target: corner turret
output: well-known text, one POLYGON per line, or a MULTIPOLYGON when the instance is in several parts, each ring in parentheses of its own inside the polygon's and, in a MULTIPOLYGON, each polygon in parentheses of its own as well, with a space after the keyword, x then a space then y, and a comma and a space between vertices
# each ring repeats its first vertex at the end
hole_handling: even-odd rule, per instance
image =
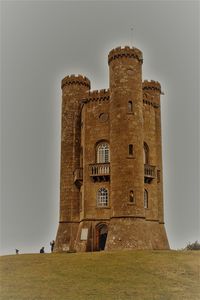
POLYGON ((77 75, 71 74, 73 75, 69 75, 62 79, 61 84, 61 88, 62 88, 67 85, 80 85, 78 86, 82 85, 88 88, 89 90, 90 88, 90 80, 86 77, 82 75, 77 75))
POLYGON ((60 187, 60 218, 58 231, 56 239, 55 251, 66 251, 74 249, 74 241, 78 230, 79 214, 79 188, 74 183, 74 177, 75 171, 79 169, 80 167, 81 119, 80 113, 81 109, 81 103, 82 99, 86 98, 89 92, 90 87, 90 83, 89 79, 81 75, 73 75, 67 76, 61 81, 62 95, 62 118, 61 141, 61 164, 60 187))
POLYGON ((142 84, 143 91, 157 91, 161 94, 162 93, 161 90, 161 86, 159 82, 158 81, 150 80, 152 81, 144 80, 142 84))

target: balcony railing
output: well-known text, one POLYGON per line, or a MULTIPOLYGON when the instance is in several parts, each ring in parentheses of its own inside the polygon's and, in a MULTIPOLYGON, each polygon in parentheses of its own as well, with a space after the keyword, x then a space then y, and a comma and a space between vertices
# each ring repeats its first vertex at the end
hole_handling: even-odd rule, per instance
POLYGON ((147 181, 147 183, 154 179, 156 177, 155 172, 155 166, 150 166, 152 165, 145 164, 144 167, 144 179, 146 183, 147 181))
POLYGON ((110 176, 110 164, 108 163, 100 163, 96 164, 92 164, 88 167, 90 167, 90 175, 95 181, 99 180, 100 181, 105 180, 103 181, 108 181, 110 176))
POLYGON ((79 186, 82 184, 83 178, 83 168, 79 168, 75 170, 74 173, 74 183, 79 186))
MULTIPOLYGON (((109 180, 110 176, 110 164, 108 163, 100 163, 98 164, 93 164, 89 165, 90 171, 90 175, 95 181, 100 179, 100 181, 103 180, 109 180)), ((146 164, 144 166, 144 181, 148 183, 156 177, 156 173, 155 170, 156 168, 157 167, 146 164)), ((83 168, 77 168, 74 172, 74 183, 77 185, 81 185, 83 180, 83 168)))

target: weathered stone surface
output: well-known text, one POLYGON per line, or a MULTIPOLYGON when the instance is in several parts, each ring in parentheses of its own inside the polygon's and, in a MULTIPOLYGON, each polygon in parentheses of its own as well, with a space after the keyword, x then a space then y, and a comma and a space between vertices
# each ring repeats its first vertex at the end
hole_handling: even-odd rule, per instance
POLYGON ((110 83, 108 90, 90 91, 90 80, 81 75, 72 75, 64 78, 61 85, 63 94, 62 103, 61 163, 60 196, 60 221, 56 240, 55 251, 93 251, 105 248, 105 250, 126 249, 170 249, 164 227, 163 206, 162 153, 161 136, 160 96, 161 92, 160 83, 153 81, 142 81, 142 53, 139 49, 126 47, 119 47, 110 51, 108 58, 110 83), (97 146, 101 143, 109 143, 110 155, 110 161, 103 164, 98 163, 97 146), (108 201, 106 206, 101 207, 97 206, 97 193, 100 188, 105 188, 108 192, 108 201), (145 189, 148 194, 148 204, 144 205, 144 193, 145 189), (80 239, 85 228, 88 233, 86 240, 80 239), (144 163, 144 142, 148 152, 144 163))

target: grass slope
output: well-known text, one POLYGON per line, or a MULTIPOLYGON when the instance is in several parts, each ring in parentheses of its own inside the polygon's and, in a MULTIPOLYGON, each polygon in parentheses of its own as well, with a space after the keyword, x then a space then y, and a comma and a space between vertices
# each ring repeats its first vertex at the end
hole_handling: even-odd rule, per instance
POLYGON ((0 257, 1 269, 1 288, 0 299, 41 300, 39 299, 58 300, 66 299, 75 300, 113 300, 160 299, 168 300, 175 299, 200 299, 200 283, 199 281, 200 253, 192 251, 185 252, 177 251, 123 251, 119 252, 105 252, 85 253, 69 254, 65 253, 61 254, 36 254, 8 256, 0 257))

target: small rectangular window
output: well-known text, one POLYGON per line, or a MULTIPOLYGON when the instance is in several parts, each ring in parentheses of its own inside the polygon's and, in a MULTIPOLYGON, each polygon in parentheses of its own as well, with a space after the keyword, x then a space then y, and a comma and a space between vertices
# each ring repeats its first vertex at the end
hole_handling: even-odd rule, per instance
POLYGON ((132 113, 133 111, 133 105, 132 101, 128 101, 128 113, 132 113))
POLYGON ((130 190, 129 197, 129 202, 135 204, 135 198, 134 191, 132 190, 130 190))
POLYGON ((160 170, 157 170, 157 183, 160 183, 160 170))
POLYGON ((133 145, 131 144, 129 144, 129 155, 133 155, 133 145))
POLYGON ((82 192, 80 192, 79 195, 79 210, 82 211, 82 192))
POLYGON ((146 208, 147 210, 148 206, 148 192, 145 188, 144 193, 144 208, 146 208))

